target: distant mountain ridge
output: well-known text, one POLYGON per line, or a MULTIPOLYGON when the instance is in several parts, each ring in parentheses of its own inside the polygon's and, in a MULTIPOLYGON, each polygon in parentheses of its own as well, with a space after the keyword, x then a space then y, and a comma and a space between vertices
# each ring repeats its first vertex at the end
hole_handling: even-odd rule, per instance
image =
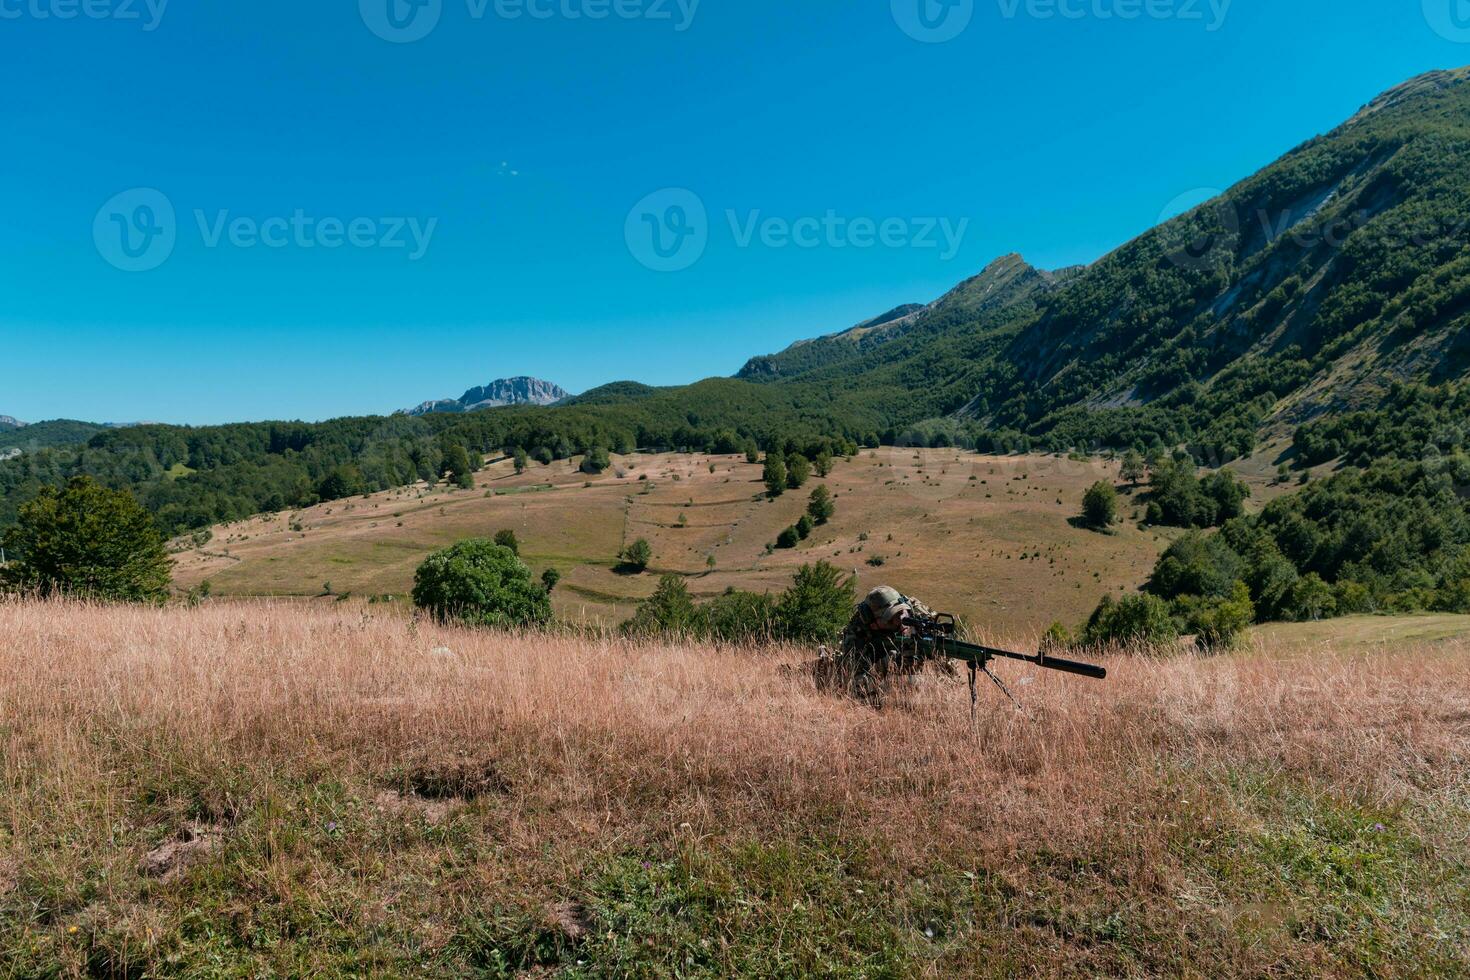
POLYGON ((444 399, 425 402, 415 408, 404 410, 402 414, 417 416, 439 413, 462 413, 491 408, 518 405, 549 406, 570 397, 568 392, 556 384, 535 378, 523 376, 493 381, 486 385, 471 388, 458 399, 444 399))
POLYGON ((786 390, 793 401, 814 396, 841 418, 877 417, 898 429, 922 420, 1029 438, 1053 448, 1189 444, 1201 459, 1227 460, 1251 452, 1262 438, 1283 436, 1316 418, 1375 404, 1397 383, 1465 383, 1470 375, 1470 67, 1421 75, 1376 97, 1344 124, 1301 145, 1205 204, 1161 224, 1086 267, 1046 274, 1009 255, 925 310, 872 330, 831 335, 750 361, 737 377, 786 390))
POLYGON ((1008 319, 1020 312, 1034 310, 1035 301, 1065 284, 1082 270, 1078 267, 1051 272, 1030 266, 1019 253, 1002 256, 931 304, 908 304, 841 332, 795 343, 780 353, 752 358, 735 377, 746 381, 766 382, 799 378, 810 379, 839 364, 859 375, 882 364, 883 356, 874 352, 901 338, 943 332, 960 323, 975 324, 1008 319))
POLYGON ((0 431, 19 429, 25 427, 27 423, 21 421, 13 417, 6 415, 0 415, 0 431))

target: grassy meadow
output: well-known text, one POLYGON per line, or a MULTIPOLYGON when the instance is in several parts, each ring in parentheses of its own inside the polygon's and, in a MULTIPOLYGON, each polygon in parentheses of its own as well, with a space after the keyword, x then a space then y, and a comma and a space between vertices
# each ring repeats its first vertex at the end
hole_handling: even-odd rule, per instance
MULTIPOLYGON (((158 609, 0 601, 0 975, 22 977, 269 976, 1088 976, 1452 976, 1470 971, 1470 758, 1470 644, 1458 639, 1347 650, 1257 645, 1227 658, 1108 658, 1112 678, 1101 684, 1006 664, 998 668, 1025 704, 1023 715, 986 690, 973 728, 963 679, 928 675, 882 712, 819 695, 798 671, 805 651, 724 649, 554 635, 514 635, 440 628, 369 605, 223 601, 158 609)), ((1025 646, 1036 637, 1014 632, 997 638, 1025 646)))
MULTIPOLYGON (((979 456, 964 451, 885 448, 837 463, 830 476, 771 501, 764 496, 760 466, 737 456, 673 455, 615 457, 613 468, 594 478, 578 472, 574 461, 532 466, 519 476, 509 461, 497 461, 480 472, 475 490, 415 487, 217 527, 210 542, 177 555, 176 583, 185 589, 208 579, 215 595, 320 597, 328 583, 337 595, 402 597, 411 591, 414 570, 427 554, 463 538, 514 529, 532 571, 554 566, 565 576, 553 599, 559 617, 608 626, 627 618, 665 571, 687 575, 692 594, 707 599, 730 589, 782 591, 799 565, 823 559, 857 575, 860 590, 888 583, 991 630, 1041 630, 1058 619, 1072 625, 1086 618, 1104 593, 1131 590, 1143 582, 1176 530, 1140 530, 1133 519, 1106 535, 1072 526, 1088 485, 1117 477, 1117 463, 1043 456, 979 456), (804 511, 810 491, 824 481, 837 499, 837 516, 794 550, 765 551, 804 511), (651 541, 655 559, 645 576, 620 574, 617 554, 638 537, 651 541)), ((1142 506, 1125 494, 1122 514, 1130 519, 1142 506)))

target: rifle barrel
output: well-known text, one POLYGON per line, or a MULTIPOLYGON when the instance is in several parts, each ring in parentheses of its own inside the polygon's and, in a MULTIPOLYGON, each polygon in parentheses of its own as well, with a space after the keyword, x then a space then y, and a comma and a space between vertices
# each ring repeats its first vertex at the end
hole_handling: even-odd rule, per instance
POLYGON ((1026 662, 1043 668, 1101 680, 1106 680, 1107 670, 1102 667, 1043 654, 1027 655, 946 638, 926 638, 922 641, 934 645, 940 652, 954 660, 981 667, 993 659, 1008 659, 1026 662))

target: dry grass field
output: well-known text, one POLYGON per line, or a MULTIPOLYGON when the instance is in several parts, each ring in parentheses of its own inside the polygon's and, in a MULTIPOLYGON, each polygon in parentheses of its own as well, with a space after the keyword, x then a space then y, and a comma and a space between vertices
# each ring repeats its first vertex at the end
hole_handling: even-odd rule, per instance
MULTIPOLYGON (((482 470, 475 490, 411 488, 215 528, 210 543, 179 555, 176 579, 181 588, 209 580, 216 596, 321 596, 327 583, 336 594, 405 596, 411 589, 414 570, 428 553, 460 539, 513 529, 534 572, 552 565, 566 576, 554 597, 557 613, 570 620, 607 625, 626 619, 664 571, 685 574, 696 597, 712 597, 730 588, 779 592, 799 565, 822 558, 857 574, 860 590, 888 583, 992 630, 1038 630, 1059 619, 1071 626, 1087 617, 1105 592, 1134 588, 1144 580, 1172 532, 1139 530, 1131 520, 1106 536, 1070 525, 1090 484, 1117 476, 1117 465, 1044 456, 986 457, 958 451, 887 448, 839 462, 830 477, 770 502, 762 495, 761 468, 740 458, 681 455, 619 457, 604 475, 588 478, 567 460, 517 476, 507 460, 482 470), (837 499, 837 516, 797 549, 767 554, 766 547, 803 514, 810 490, 825 481, 837 499), (630 577, 616 571, 618 551, 637 537, 650 540, 655 555, 650 574, 630 577)), ((1125 518, 1139 508, 1125 500, 1125 518)))
POLYGON ((1252 649, 1225 659, 1110 658, 1104 684, 1002 665, 1027 712, 1022 715, 987 691, 972 729, 964 681, 933 677, 881 712, 818 695, 807 680, 780 672, 801 653, 445 630, 369 608, 256 601, 159 610, 13 602, 0 603, 0 972, 10 976, 960 976, 1451 976, 1470 972, 1470 646, 1462 641, 1360 654, 1252 649))

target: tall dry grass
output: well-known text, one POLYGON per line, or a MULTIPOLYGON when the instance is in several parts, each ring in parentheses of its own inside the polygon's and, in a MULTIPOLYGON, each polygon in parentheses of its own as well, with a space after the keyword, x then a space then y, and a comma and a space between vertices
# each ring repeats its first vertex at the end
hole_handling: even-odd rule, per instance
MULTIPOLYGON (((1222 973, 1300 966, 1340 969, 1342 952, 1288 935, 1236 942, 1203 927, 1238 913, 1194 854, 1267 833, 1286 806, 1261 798, 1283 783, 1306 799, 1331 798, 1362 812, 1402 814, 1433 866, 1463 863, 1470 848, 1448 815, 1464 812, 1470 727, 1470 648, 1463 644, 1344 657, 1327 650, 1281 658, 1262 648, 1214 659, 1111 658, 1105 684, 1004 663, 997 668, 1027 708, 1020 714, 985 684, 973 727, 964 680, 928 677, 881 711, 819 694, 808 680, 781 671, 804 653, 460 631, 357 608, 258 603, 158 610, 12 601, 0 603, 0 816, 13 899, 49 860, 67 866, 61 842, 125 877, 146 845, 174 832, 158 814, 227 829, 287 783, 337 782, 369 801, 375 790, 493 772, 498 791, 477 809, 475 831, 495 838, 497 857, 480 857, 454 888, 493 887, 549 896, 573 888, 587 857, 746 840, 839 839, 868 877, 895 886, 943 867, 981 871, 1003 882, 1019 910, 1033 892, 1161 916, 1187 935, 1175 950, 1139 962, 1052 932, 1030 912, 994 926, 1014 933, 1031 968, 1169 970, 1189 960, 1189 929, 1204 929, 1222 973)), ((109 902, 104 894, 38 918, 38 929, 109 902)), ((114 880, 117 902, 143 901, 114 880)), ((453 924, 424 926, 441 943, 453 924)), ((947 968, 978 969, 962 956, 947 968)))

